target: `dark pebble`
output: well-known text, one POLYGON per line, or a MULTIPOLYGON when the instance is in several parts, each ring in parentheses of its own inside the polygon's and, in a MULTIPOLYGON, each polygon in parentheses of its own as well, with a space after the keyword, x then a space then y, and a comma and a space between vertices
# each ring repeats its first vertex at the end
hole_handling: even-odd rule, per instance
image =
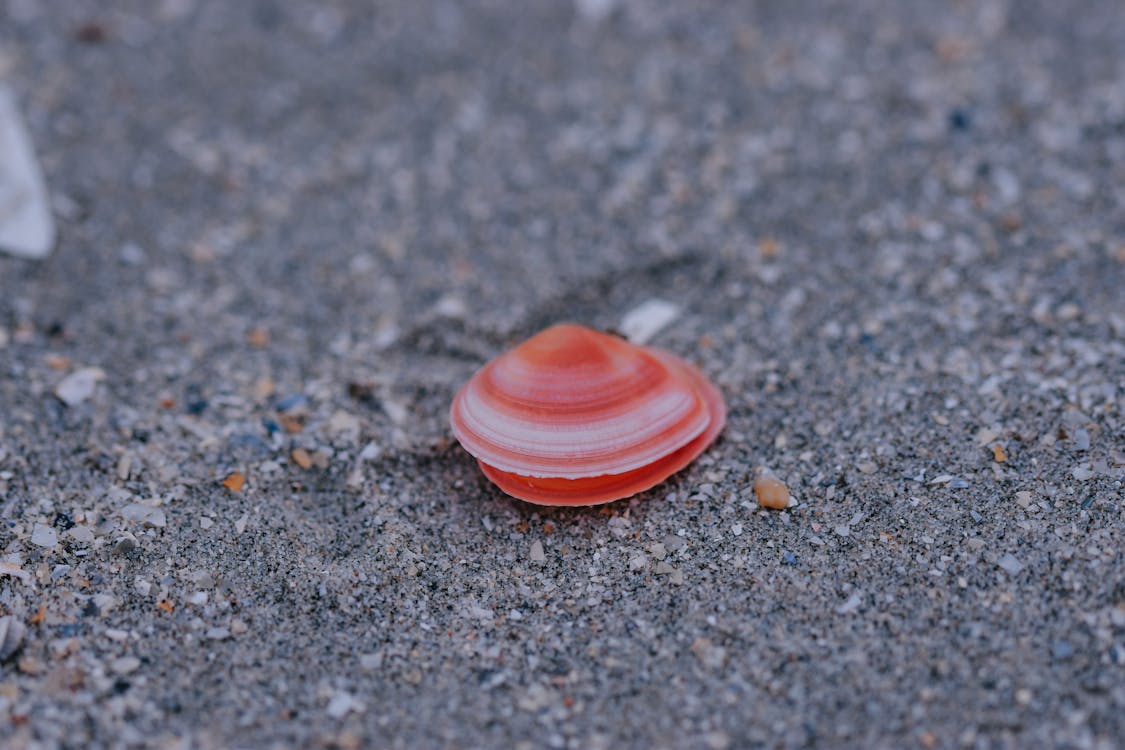
POLYGON ((955 131, 963 131, 968 130, 971 126, 971 116, 967 111, 960 109, 955 109, 950 112, 948 120, 950 128, 955 131))

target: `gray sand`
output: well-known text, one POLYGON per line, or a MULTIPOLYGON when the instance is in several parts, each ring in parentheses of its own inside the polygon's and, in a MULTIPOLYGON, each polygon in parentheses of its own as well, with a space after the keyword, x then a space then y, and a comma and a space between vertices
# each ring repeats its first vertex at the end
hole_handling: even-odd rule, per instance
POLYGON ((1125 745, 1125 85, 1125 5, 1114 2, 443 2, 197 2, 37 3, 0 4, 0 75, 16 92, 51 192, 61 243, 46 262, 0 257, 0 610, 27 629, 0 670, 0 744, 7 747, 1100 747, 1125 745), (484 361, 555 320, 608 327, 649 298, 672 300, 683 312, 654 342, 698 363, 727 395, 729 428, 699 462, 656 489, 600 509, 541 510, 500 495, 451 438, 445 413, 454 390, 484 361), (759 511, 750 486, 762 467, 786 481, 797 503, 785 511, 759 511), (246 477, 240 492, 221 485, 235 471, 246 477))

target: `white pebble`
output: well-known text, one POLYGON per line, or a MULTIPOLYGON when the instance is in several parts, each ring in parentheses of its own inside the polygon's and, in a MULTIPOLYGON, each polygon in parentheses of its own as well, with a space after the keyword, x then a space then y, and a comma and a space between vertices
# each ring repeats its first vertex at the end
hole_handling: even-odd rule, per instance
POLYGON ((137 657, 127 656, 115 659, 111 664, 111 668, 117 675, 127 675, 137 670, 141 665, 141 661, 137 657))
POLYGON ((530 558, 532 562, 540 563, 545 561, 545 553, 543 545, 540 541, 536 540, 531 544, 530 551, 530 558))
POLYGON ((650 299, 625 314, 621 323, 621 332, 632 342, 638 344, 648 343, 654 336, 674 321, 679 315, 679 307, 672 303, 658 299, 650 299))
POLYGON ((334 694, 330 700, 326 709, 327 714, 334 719, 340 719, 352 712, 361 713, 364 709, 364 704, 347 692, 340 691, 334 694))
POLYGON ((55 547, 58 541, 57 531, 54 528, 40 524, 35 524, 31 537, 31 543, 37 546, 45 548, 51 548, 55 547))
POLYGON ((1079 481, 1086 481, 1094 477, 1095 473, 1089 468, 1084 466, 1073 468, 1072 474, 1075 479, 1079 481))
POLYGON ((105 376, 104 370, 94 367, 88 367, 77 370, 64 378, 55 388, 55 395, 68 406, 74 406, 80 404, 92 396, 98 382, 102 381, 105 376))
POLYGON ((847 614, 858 610, 862 603, 862 597, 857 593, 853 593, 847 600, 836 608, 836 612, 839 614, 847 614))
POLYGON ((163 510, 159 508, 138 504, 130 504, 121 509, 121 515, 125 521, 140 523, 147 527, 162 528, 166 526, 166 516, 163 510))
POLYGON ((1022 563, 1015 557, 1011 554, 1007 553, 998 560, 997 565, 1004 570, 1010 575, 1014 576, 1020 573, 1024 567, 1022 563))

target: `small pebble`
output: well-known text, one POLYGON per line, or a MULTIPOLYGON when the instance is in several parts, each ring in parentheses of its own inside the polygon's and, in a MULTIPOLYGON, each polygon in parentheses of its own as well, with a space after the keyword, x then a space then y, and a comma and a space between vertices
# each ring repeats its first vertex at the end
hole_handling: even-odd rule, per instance
POLYGON ((115 540, 112 550, 113 554, 118 555, 127 555, 136 549, 138 545, 136 537, 127 533, 115 540))
POLYGON ((312 459, 308 451, 303 448, 296 448, 291 452, 290 456, 294 463, 302 469, 307 470, 311 468, 313 464, 312 459))
POLYGON ((1024 566, 1016 557, 1009 553, 1007 553, 998 560, 997 565, 1012 576, 1018 575, 1023 570, 1024 566))
POLYGON ((1079 429, 1074 432, 1073 439, 1073 447, 1075 451, 1085 451, 1089 450, 1091 442, 1089 432, 1085 429, 1079 429))
POLYGON ((139 658, 130 656, 116 658, 110 665, 113 672, 119 675, 127 675, 135 671, 141 666, 141 662, 139 658))
POLYGON ((676 319, 679 315, 679 307, 672 303, 658 299, 650 299, 632 310, 625 314, 620 325, 622 333, 632 342, 638 344, 646 344, 658 333, 676 319))
POLYGON ((14 616, 7 615, 0 618, 0 661, 6 661, 16 654, 22 647, 23 641, 26 634, 26 626, 14 616))
POLYGON ((235 471, 226 476, 222 483, 224 487, 225 487, 233 492, 241 492, 245 484, 245 476, 240 472, 235 471))
POLYGON ((1055 641, 1051 646, 1053 658, 1057 660, 1065 660, 1074 654, 1074 648, 1068 642, 1060 640, 1061 641, 1055 641))
POLYGON ((530 558, 532 562, 540 563, 546 561, 545 552, 542 543, 537 540, 532 542, 530 549, 530 558))
POLYGON ((790 493, 786 485, 776 478, 768 476, 760 476, 755 479, 753 487, 760 506, 773 509, 784 509, 789 505, 790 493))
POLYGON ((88 367, 77 370, 64 378, 56 387, 54 393, 66 406, 75 406, 85 401, 92 396, 95 390, 97 383, 104 379, 105 373, 100 368, 88 367))
POLYGON ((52 527, 40 524, 34 524, 30 542, 37 546, 45 548, 52 548, 56 546, 58 541, 57 531, 52 527))
POLYGON ((331 698, 326 708, 327 715, 334 719, 341 719, 349 713, 354 712, 359 713, 364 710, 364 705, 350 694, 346 692, 341 691, 334 694, 331 698))
POLYGON ((1075 479, 1079 481, 1086 481, 1094 477, 1095 473, 1089 468, 1084 466, 1073 468, 1072 474, 1075 479))
POLYGON ((121 515, 125 521, 140 523, 146 527, 153 528, 164 528, 166 525, 166 516, 163 510, 159 508, 138 504, 130 504, 121 509, 121 515))

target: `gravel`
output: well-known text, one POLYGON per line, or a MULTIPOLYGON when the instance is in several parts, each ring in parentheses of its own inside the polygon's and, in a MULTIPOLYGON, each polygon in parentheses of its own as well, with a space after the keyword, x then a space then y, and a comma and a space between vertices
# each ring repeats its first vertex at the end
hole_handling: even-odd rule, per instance
POLYGON ((591 2, 121 2, 99 4, 11 2, 0 6, 0 66, 41 164, 60 241, 46 260, 0 256, 0 618, 10 617, 0 684, 0 746, 53 747, 1117 747, 1125 735, 1125 428, 1123 424, 1125 243, 1125 6, 1106 2, 851 3, 591 2), (693 466, 641 496, 595 509, 541 509, 501 496, 452 440, 446 420, 451 395, 485 360, 557 320, 618 329, 631 313, 641 336, 701 366, 730 405, 725 433, 693 466), (785 508, 761 509, 752 487, 765 466, 792 494, 785 508))

